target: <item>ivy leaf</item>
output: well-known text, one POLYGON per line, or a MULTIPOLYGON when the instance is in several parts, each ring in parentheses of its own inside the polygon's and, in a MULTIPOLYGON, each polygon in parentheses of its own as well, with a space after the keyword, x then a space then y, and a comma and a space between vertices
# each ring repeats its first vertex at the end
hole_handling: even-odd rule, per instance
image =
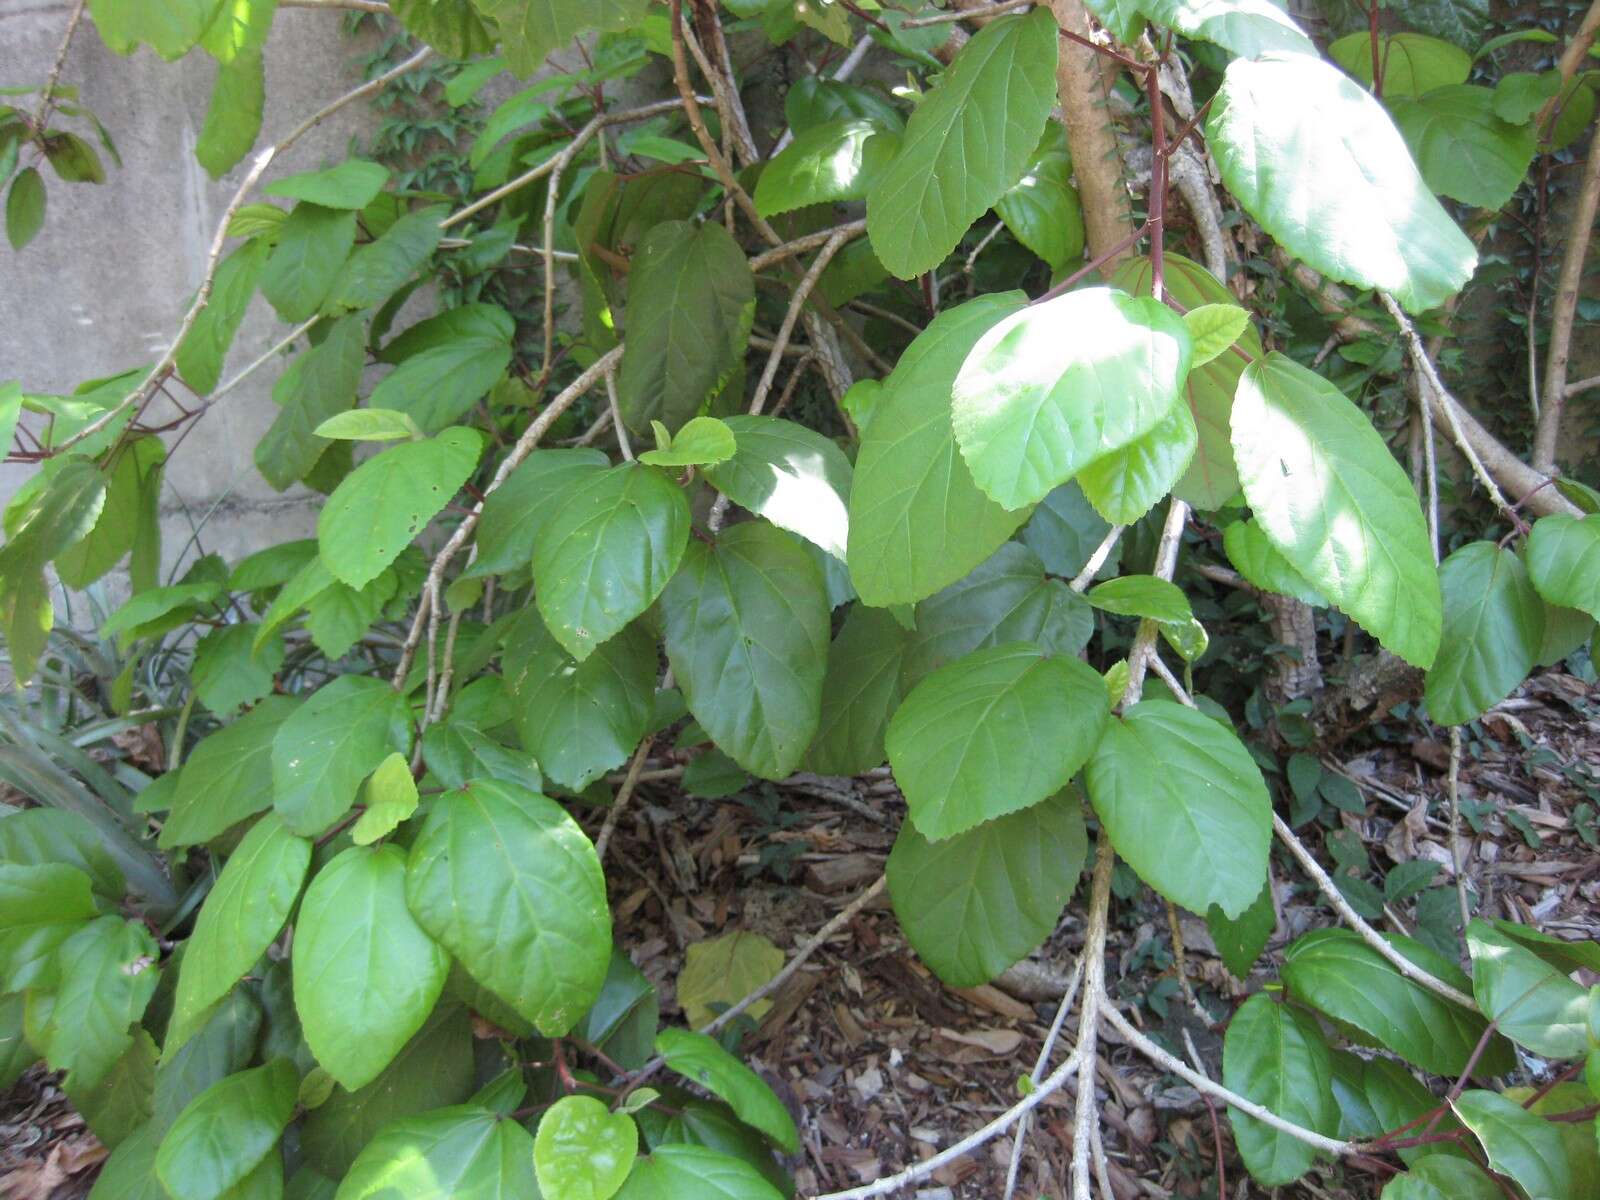
POLYGON ((1327 600, 1272 545, 1258 523, 1247 520, 1233 522, 1224 532, 1224 549, 1230 561, 1248 583, 1261 590, 1292 597, 1314 607, 1327 607, 1327 600))
POLYGON ((342 1200, 381 1200, 386 1197, 404 1196, 411 1200, 449 1200, 462 1197, 485 1200, 501 1196, 535 1196, 534 1139, 517 1121, 502 1119, 501 1115, 485 1107, 463 1105, 402 1118, 386 1125, 361 1152, 338 1188, 342 1200))
POLYGON ((401 695, 378 679, 349 675, 334 679, 311 696, 283 721, 275 736, 271 757, 271 778, 275 807, 291 831, 308 837, 319 835, 351 808, 361 781, 394 749, 408 749, 411 740, 410 715, 401 695))
POLYGON ((848 535, 848 504, 853 472, 848 458, 831 439, 797 423, 763 415, 738 414, 724 420, 738 444, 730 459, 707 466, 706 479, 736 504, 778 526, 799 535, 840 560, 845 559, 848 535))
POLYGON ((561 1036, 572 1028, 602 990, 611 952, 611 925, 603 874, 592 844, 569 815, 547 797, 502 783, 480 780, 436 798, 410 854, 406 882, 406 898, 419 923, 483 985, 547 1036, 561 1036))
POLYGON ((1115 524, 1130 524, 1142 518, 1162 498, 1172 491, 1192 463, 1198 446, 1198 431, 1187 404, 1181 399, 1158 425, 1132 442, 1086 465, 1076 477, 1085 495, 1101 515, 1115 524))
MULTIPOLYGON (((77 1089, 93 1088, 101 1082, 134 1043, 133 1025, 140 1019, 158 984, 160 949, 143 923, 105 915, 80 928, 61 944, 57 956, 60 974, 43 1037, 44 1057, 52 1070, 67 1070, 67 1085, 77 1089)), ((8 976, 8 986, 17 986, 8 976)))
POLYGON ((365 323, 358 314, 337 321, 320 344, 304 352, 277 381, 272 394, 281 411, 254 450, 254 460, 263 477, 279 492, 308 475, 330 443, 313 432, 327 419, 353 406, 365 361, 366 337, 365 323))
POLYGON ((713 417, 694 417, 673 435, 658 421, 652 421, 658 449, 642 452, 638 460, 654 466, 670 467, 708 466, 728 461, 737 452, 734 433, 725 422, 713 417))
POLYGON ((631 28, 640 21, 646 6, 644 0, 599 0, 593 3, 583 3, 578 0, 473 0, 474 7, 498 29, 502 51, 511 70, 523 78, 532 75, 551 52, 560 48, 585 31, 611 32, 631 28))
POLYGON ((720 1151, 700 1146, 671 1144, 658 1146, 648 1155, 639 1158, 616 1200, 782 1200, 783 1194, 751 1164, 720 1151))
POLYGON ((382 303, 401 288, 430 259, 443 234, 440 222, 449 212, 444 206, 433 206, 401 216, 377 239, 356 249, 345 263, 325 302, 325 311, 358 310, 382 303))
POLYGON ((369 406, 394 408, 410 415, 425 432, 439 432, 464 416, 505 374, 513 355, 514 320, 502 309, 494 305, 474 304, 456 308, 411 328, 386 346, 380 359, 400 365, 379 383, 368 400, 369 406))
POLYGON ((351 830, 352 841, 358 846, 367 846, 387 836, 414 813, 419 803, 419 794, 407 757, 399 753, 391 753, 379 766, 365 784, 365 810, 351 830))
MULTIPOLYGON (((1397 969, 1353 932, 1329 928, 1304 935, 1287 949, 1282 973, 1284 980, 1302 1002, 1359 1029, 1402 1058, 1431 1073, 1455 1077, 1463 1069, 1485 1027, 1485 1019, 1438 996, 1399 973, 1397 969)), ((1471 984, 1453 964, 1410 939, 1388 934, 1386 940, 1410 960, 1446 982, 1466 990, 1471 984)), ((1495 1037, 1479 1062, 1486 1073, 1499 1074, 1513 1062, 1508 1043, 1495 1037)))
POLYGON ((156 1174, 172 1200, 218 1200, 269 1157, 295 1108, 300 1078, 289 1060, 276 1057, 266 1065, 227 1076, 206 1090, 185 1108, 161 1143, 155 1162, 156 1174))
POLYGON ((1079 795, 1071 788, 1025 810, 1006 815, 939 842, 928 842, 909 821, 902 825, 885 869, 897 918, 918 954, 948 987, 965 988, 987 983, 1035 949, 1055 928, 1081 874, 1088 849, 1079 795))
POLYGON ((255 144, 261 129, 265 99, 265 70, 261 54, 241 55, 228 62, 219 62, 207 116, 195 146, 196 158, 213 179, 219 179, 240 162, 255 144))
POLYGON ((719 747, 749 772, 765 778, 782 779, 794 771, 817 729, 828 648, 830 608, 822 575, 801 544, 786 533, 762 522, 748 522, 723 530, 713 547, 696 542, 684 557, 684 566, 663 594, 667 654, 689 709, 719 747))
POLYGON ((611 1113, 599 1099, 586 1095, 568 1095, 555 1102, 541 1117, 533 1146, 533 1162, 541 1192, 550 1196, 571 1197, 575 1200, 607 1200, 620 1189, 632 1169, 638 1148, 638 1128, 628 1113, 611 1113))
POLYGON ((330 291, 355 243, 358 213, 351 209, 304 202, 297 204, 279 230, 277 242, 259 280, 261 292, 284 321, 297 324, 317 313, 330 291))
POLYGON ((1452 1109, 1483 1146, 1491 1169, 1512 1179, 1536 1200, 1556 1200, 1573 1194, 1571 1172, 1561 1134, 1554 1124, 1532 1113, 1511 1100, 1493 1092, 1473 1089, 1464 1092, 1452 1102, 1452 1109))
POLYGON ((685 495, 661 472, 642 465, 628 464, 581 477, 566 487, 534 546, 532 565, 538 608, 554 638, 580 663, 655 602, 679 568, 688 542, 691 517, 685 495))
POLYGON ((1543 517, 1535 522, 1529 536, 1526 552, 1528 573, 1536 591, 1550 604, 1580 610, 1600 620, 1600 514, 1578 518, 1562 514, 1543 517))
POLYGON ((1473 994, 1483 1012, 1496 1021, 1497 1028, 1514 1042, 1543 1057, 1561 1059, 1581 1057, 1590 1048, 1587 1033, 1588 992, 1562 972, 1489 923, 1475 918, 1464 931, 1473 966, 1473 994))
POLYGON ((1229 917, 1238 917, 1257 898, 1265 881, 1271 830, 1271 800, 1257 765, 1230 729, 1197 711, 1166 701, 1150 700, 1132 706, 1110 724, 1086 768, 1087 793, 1117 851, 1146 883, 1172 902, 1202 914, 1214 903, 1229 917))
POLYGON ((1022 175, 994 204, 994 209, 1012 235, 1056 271, 1082 258, 1085 233, 1080 197, 1071 183, 1071 162, 1062 125, 1050 121, 1022 175))
POLYGON ((885 762, 884 736, 890 717, 902 699, 901 670, 910 636, 887 611, 858 604, 851 608, 828 652, 817 732, 804 758, 808 768, 820 774, 850 776, 875 768, 885 762))
POLYGON ((1028 514, 1007 511, 980 491, 956 445, 948 407, 928 398, 948 395, 963 361, 979 338, 998 321, 1020 310, 1026 301, 1020 292, 989 294, 940 313, 902 355, 887 381, 871 425, 864 432, 850 496, 847 560, 853 584, 865 603, 879 607, 918 601, 965 576, 1006 541, 1028 514))
POLYGON ((1381 1200, 1499 1200, 1503 1195, 1492 1178, 1475 1163, 1452 1157, 1433 1155, 1417 1163, 1409 1170, 1391 1179, 1384 1187, 1381 1200))
POLYGON ((450 959, 413 918, 406 904, 406 862, 404 853, 395 846, 355 847, 343 851, 318 873, 307 890, 296 924, 293 966, 295 1004, 306 1040, 319 1063, 346 1089, 354 1091, 374 1080, 422 1025, 442 991, 450 959))
MULTIPOLYGON (((1413 99, 1437 89, 1467 83, 1473 62, 1466 51, 1446 41, 1421 33, 1401 31, 1394 34, 1378 34, 1378 57, 1382 80, 1382 92, 1386 101, 1413 99)), ((1329 57, 1359 82, 1370 87, 1374 81, 1371 35, 1366 29, 1336 39, 1328 48, 1329 57)))
POLYGON ((1257 58, 1267 53, 1278 52, 1288 55, 1317 55, 1317 48, 1287 13, 1268 0, 1141 0, 1140 7, 1150 20, 1188 36, 1211 42, 1243 58, 1257 58))
POLYGON ((391 9, 404 28, 414 36, 432 46, 447 58, 466 59, 490 53, 494 49, 496 40, 493 31, 480 17, 469 0, 394 0, 391 9))
POLYGON ((765 218, 815 204, 862 199, 899 147, 899 136, 871 120, 844 118, 815 125, 797 133, 792 142, 764 165, 753 196, 759 214, 765 218))
POLYGON ((1254 60, 1238 58, 1230 64, 1207 121, 1206 134, 1226 188, 1273 238, 1320 273, 1338 281, 1389 291, 1408 311, 1421 312, 1443 303, 1463 287, 1476 267, 1477 251, 1425 187, 1401 136, 1379 103, 1334 67, 1306 55, 1273 55, 1254 60))
POLYGON ((317 524, 320 555, 332 575, 354 588, 363 588, 385 570, 451 499, 472 474, 482 449, 482 437, 475 429, 451 428, 431 439, 397 445, 361 464, 338 485, 321 511, 317 524))
POLYGON ((726 229, 712 220, 701 225, 676 220, 657 223, 640 241, 630 269, 627 308, 627 337, 617 378, 619 412, 630 431, 642 434, 658 419, 674 432, 697 413, 730 380, 745 350, 754 313, 754 281, 745 256, 726 229))
POLYGON ((1441 599, 1425 522, 1408 479, 1369 420, 1335 386, 1277 351, 1251 364, 1242 376, 1232 415, 1233 445, 1246 498, 1268 540, 1308 582, 1398 656, 1419 667, 1431 666, 1440 641, 1441 599))
POLYGON ((1160 424, 1171 412, 1189 368, 1190 338, 1177 314, 1153 299, 1136 299, 1105 287, 1072 292, 1006 317, 979 338, 954 381, 952 423, 963 457, 980 487, 999 504, 1015 510, 1036 502, 1091 462, 1134 441, 1160 424))
MULTIPOLYGON (((1339 1115, 1332 1088, 1332 1066, 1328 1046, 1314 1018, 1260 993, 1249 998, 1228 1023, 1223 1050, 1223 1080, 1226 1087, 1303 1127, 1331 1135, 1338 1127, 1339 1115)), ((1241 1157, 1255 1181, 1268 1188, 1290 1184, 1310 1170, 1317 1153, 1314 1148, 1230 1106, 1229 1116, 1241 1157)))
POLYGON ((1487 88, 1463 84, 1434 90, 1416 99, 1390 99, 1390 110, 1430 189, 1474 207, 1498 210, 1509 201, 1526 176, 1536 148, 1536 132, 1531 125, 1515 125, 1502 120, 1494 111, 1494 92, 1487 88))
POLYGON ((266 241, 251 240, 223 259, 214 279, 211 298, 178 348, 176 362, 184 381, 201 396, 217 388, 226 356, 245 313, 270 250, 266 241))
POLYGON ((206 1014, 254 965, 282 929, 299 896, 311 856, 311 842, 290 833, 275 814, 268 814, 247 833, 224 867, 202 905, 184 955, 164 1052, 170 1056, 203 1022, 206 1014))
POLYGON ((652 713, 657 671, 657 652, 654 638, 637 621, 606 642, 581 663, 572 659, 550 634, 536 609, 527 609, 508 632, 503 664, 507 688, 515 702, 520 740, 550 778, 563 787, 580 791, 610 770, 622 765, 648 730, 652 713))
POLYGON ((1175 584, 1151 575, 1128 575, 1104 582, 1090 589, 1084 596, 1089 604, 1098 609, 1119 615, 1149 619, 1164 623, 1186 623, 1194 617, 1187 596, 1175 584))
POLYGON ((898 154, 877 178, 867 197, 868 231, 874 253, 893 275, 906 280, 932 269, 952 251, 968 228, 1018 179, 1036 147, 1055 100, 1056 26, 1049 14, 1040 9, 1025 16, 1006 16, 987 25, 960 51, 935 88, 921 101, 909 122, 898 154))
POLYGON ((1444 600, 1442 631, 1439 651, 1427 675, 1425 694, 1431 719, 1452 726, 1474 720, 1505 697, 1533 670, 1544 636, 1544 606, 1516 555, 1485 540, 1465 545, 1449 555, 1439 567, 1440 590, 1444 600))
POLYGON ((714 1039, 704 1034, 676 1028, 665 1028, 656 1036, 655 1047, 670 1069, 725 1100, 742 1120, 761 1132, 782 1150, 792 1154, 798 1152, 799 1138, 792 1116, 773 1092, 752 1070, 730 1054, 714 1039))
POLYGON ((468 576, 478 576, 511 571, 529 565, 538 535, 553 514, 561 508, 569 484, 609 467, 609 459, 600 451, 586 448, 535 450, 485 500, 475 539, 479 554, 468 576))
POLYGON ((1210 906, 1205 915, 1208 930, 1226 967, 1233 975, 1242 980, 1247 979, 1254 964, 1266 946, 1276 926, 1276 915, 1269 877, 1257 898, 1236 918, 1230 918, 1216 905, 1210 906))
POLYGON ((166 851, 210 841, 245 819, 272 807, 274 793, 271 766, 272 746, 279 730, 301 702, 288 696, 270 696, 243 717, 209 735, 194 747, 178 776, 177 788, 157 845, 166 851))
POLYGON ((58 863, 35 865, 0 864, 0 978, 4 978, 7 991, 19 991, 50 980, 56 950, 98 915, 99 910, 92 896, 90 877, 74 867, 58 863))
POLYGON ((1010 643, 970 654, 930 674, 912 689, 890 723, 885 742, 894 774, 906 796, 912 820, 921 834, 934 842, 974 828, 985 821, 1032 806, 1061 790, 1089 757, 1107 724, 1108 696, 1100 676, 1076 658, 1051 657, 1034 644, 1010 643))

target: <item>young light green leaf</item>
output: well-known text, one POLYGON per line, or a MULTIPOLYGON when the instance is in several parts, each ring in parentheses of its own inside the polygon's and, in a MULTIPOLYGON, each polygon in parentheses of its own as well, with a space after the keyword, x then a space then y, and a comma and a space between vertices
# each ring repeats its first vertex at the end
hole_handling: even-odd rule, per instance
POLYGON ((475 1104, 440 1109, 390 1122, 364 1148, 339 1186, 335 1200, 378 1200, 403 1196, 410 1200, 483 1200, 538 1195, 534 1172, 535 1152, 533 1137, 518 1122, 475 1104))
POLYGON ((1475 1135, 1485 1151, 1491 1169, 1512 1179, 1535 1200, 1552 1200, 1573 1195, 1571 1171, 1562 1137, 1555 1125, 1500 1094, 1471 1088, 1452 1101, 1453 1111, 1475 1135))
POLYGON ((1524 180, 1536 149, 1536 132, 1531 125, 1508 123, 1494 112, 1494 92, 1485 87, 1462 84, 1433 90, 1416 99, 1390 98, 1388 107, 1426 182, 1434 192, 1473 206, 1495 211, 1504 206, 1524 180))
POLYGON ((1224 532, 1224 548, 1229 560, 1249 584, 1264 591, 1292 597, 1314 607, 1327 607, 1327 601, 1273 546, 1256 522, 1245 520, 1230 524, 1224 532))
POLYGON ((1258 59, 1237 58, 1230 64, 1207 121, 1206 135, 1226 187, 1273 238, 1320 273, 1339 281, 1388 291, 1408 310, 1419 313, 1442 303, 1465 286, 1477 263, 1475 248, 1425 187, 1403 139, 1380 104, 1334 67, 1307 55, 1271 54, 1258 59))
POLYGON ((1091 668, 1074 658, 1051 657, 1034 644, 1010 643, 970 654, 930 674, 913 688, 893 717, 885 738, 888 755, 918 831, 934 842, 974 828, 985 821, 1032 806, 1061 790, 1091 755, 1105 727, 1109 706, 1103 682, 1091 668))
POLYGON ((1188 599, 1180 588, 1166 580, 1151 575, 1128 575, 1096 585, 1085 594, 1085 598, 1094 608, 1119 615, 1149 619, 1164 623, 1182 623, 1191 620, 1193 615, 1188 599))
POLYGON ((737 448, 734 434, 725 422, 713 417, 695 417, 683 425, 675 435, 668 434, 664 443, 661 436, 667 431, 659 421, 651 421, 656 433, 657 449, 643 452, 639 456, 640 461, 651 465, 670 468, 675 467, 708 466, 725 462, 733 457, 737 448))
POLYGON ((386 836, 415 812, 419 802, 419 794, 407 757, 397 752, 389 755, 378 767, 365 784, 365 810, 351 830, 352 841, 358 846, 368 845, 386 836))
POLYGON ((1168 701, 1152 700, 1136 704, 1111 722, 1087 766, 1085 776, 1089 797, 1116 849, 1143 880, 1172 902, 1201 914, 1215 904, 1229 917, 1237 917, 1256 900, 1266 879, 1271 827, 1271 800, 1256 763, 1231 730, 1199 712, 1168 701))
POLYGON ((442 991, 449 965, 448 956, 415 921, 406 904, 406 858, 394 845, 371 848, 356 846, 342 852, 318 872, 307 890, 297 921, 292 962, 295 1003, 304 1035, 318 1062, 347 1090, 355 1091, 375 1079, 422 1025, 442 991))
POLYGON ((66 1085, 76 1089, 91 1089, 101 1083, 135 1042, 132 1028, 142 1015, 160 980, 159 949, 149 930, 142 923, 105 915, 80 928, 63 942, 58 950, 59 977, 41 1040, 45 1060, 52 1070, 66 1070, 66 1085))
MULTIPOLYGON (((1250 997, 1229 1022, 1223 1047, 1223 1082, 1228 1088, 1299 1125, 1331 1136, 1337 1129, 1339 1115, 1332 1088, 1332 1066, 1327 1043, 1313 1017, 1260 993, 1250 997)), ((1230 1106, 1229 1116, 1241 1157, 1254 1180, 1266 1188, 1288 1185, 1305 1174, 1316 1158, 1316 1149, 1230 1106)))
POLYGON ((430 439, 400 444, 362 463, 338 485, 323 508, 318 521, 319 552, 330 573, 353 588, 363 588, 387 568, 460 489, 473 472, 483 446, 481 434, 470 428, 451 428, 430 439))
POLYGON ((655 602, 678 569, 688 543, 691 518, 685 495, 665 474, 643 465, 627 464, 575 480, 567 486, 535 544, 532 561, 538 608, 552 634, 580 663, 655 602))
POLYGON ((1488 922, 1475 918, 1464 931, 1473 966, 1472 976, 1474 996, 1483 1012, 1495 1020, 1498 1029, 1514 1042, 1545 1058, 1563 1059, 1581 1057, 1589 1048, 1587 1032, 1588 992, 1562 972, 1488 922))
POLYGON ((571 1029, 598 995, 606 977, 611 951, 611 925, 603 874, 592 844, 572 818, 548 798, 507 784, 480 780, 436 798, 410 854, 405 896, 418 921, 483 985, 547 1036, 561 1036, 571 1029))
POLYGON ((321 422, 314 431, 317 437, 365 441, 381 441, 423 437, 422 431, 409 414, 391 409, 363 407, 339 413, 321 422))
POLYGON ((886 867, 890 896, 902 928, 918 955, 949 987, 964 988, 986 984, 1035 949, 1054 930, 1081 874, 1088 849, 1079 795, 1073 788, 1022 811, 1009 814, 940 842, 928 842, 909 821, 902 825, 886 867))
POLYGON ((1559 514, 1540 518, 1533 526, 1526 548, 1527 570, 1535 589, 1548 603, 1583 611, 1600 621, 1600 514, 1580 518, 1559 514))
POLYGON ((862 199, 899 147, 899 135, 869 120, 842 118, 817 125, 797 133, 793 141, 766 164, 756 184, 754 199, 758 212, 765 218, 814 204, 862 199))
POLYGON ((270 1156, 295 1108, 299 1082, 298 1074, 289 1059, 276 1058, 265 1065, 225 1077, 201 1094, 185 1108, 161 1143, 155 1162, 156 1174, 172 1200, 219 1200, 270 1156))
POLYGON ((980 491, 956 445, 948 408, 927 398, 948 394, 968 352, 990 326, 1023 308, 1025 297, 1018 292, 988 294, 940 313, 902 355, 863 437, 850 496, 847 560, 853 584, 865 603, 878 607, 918 601, 965 576, 1006 541, 1028 514, 1007 511, 980 491))
POLYGON ((237 721, 214 732, 194 747, 178 776, 177 788, 157 845, 164 849, 175 849, 212 840, 236 824, 273 806, 272 749, 278 731, 301 702, 290 696, 270 696, 237 721))
POLYGON ((1055 100, 1056 28, 1049 14, 1040 9, 1025 16, 1006 16, 989 24, 962 49, 933 91, 922 100, 910 120, 898 154, 876 180, 867 197, 868 233, 875 253, 892 274, 907 280, 938 265, 955 247, 964 233, 1020 176, 1038 142, 1055 100))
POLYGON ((1407 477, 1365 415, 1332 384, 1277 351, 1251 364, 1242 376, 1232 415, 1233 447, 1246 497, 1267 540, 1310 584, 1407 662, 1425 668, 1431 665, 1439 644, 1442 605, 1425 522, 1407 477))
POLYGON ((724 530, 712 547, 696 542, 685 555, 682 568, 663 594, 667 654, 689 709, 718 746, 745 769, 764 778, 782 779, 794 771, 817 729, 827 657, 830 609, 821 572, 800 543, 789 534, 762 522, 747 522, 724 530))
POLYGON ((307 202, 324 208, 358 210, 364 208, 377 196, 389 178, 390 170, 378 163, 353 157, 324 170, 286 176, 267 185, 263 190, 267 195, 307 202))
POLYGON ((408 750, 411 738, 410 715, 401 695, 386 683, 374 678, 349 675, 336 678, 312 695, 282 722, 275 735, 271 755, 271 779, 275 807, 290 830, 307 837, 319 835, 349 810, 361 782, 394 749, 408 750))
POLYGON ((1508 695, 1533 669, 1544 637, 1544 606, 1516 555, 1485 540, 1468 544, 1451 553, 1439 567, 1440 588, 1444 604, 1440 650, 1427 674, 1425 695, 1431 719, 1450 726, 1475 719, 1508 695))
POLYGON ((843 561, 848 541, 848 503, 853 473, 849 460, 833 441, 804 426, 769 416, 740 414, 727 418, 724 423, 738 442, 734 454, 725 461, 709 465, 704 475, 713 486, 745 509, 800 536, 843 561))
POLYGON ((1229 351, 1250 325, 1249 313, 1237 305, 1222 303, 1209 303, 1186 311, 1182 319, 1190 334, 1193 344, 1192 366, 1201 366, 1229 351))
POLYGON ((768 1085, 748 1067, 730 1054, 714 1039, 704 1034, 676 1028, 665 1028, 656 1036, 655 1047, 670 1069, 725 1100, 742 1120, 762 1133, 781 1149, 791 1154, 798 1151, 799 1137, 792 1117, 768 1085))
POLYGON ((1069 293, 1006 317, 977 340, 953 384, 952 423, 963 457, 979 487, 998 503, 1014 511, 1036 502, 1093 461, 1134 441, 1160 424, 1176 403, 1189 368, 1190 338, 1179 317, 1153 299, 1136 299, 1108 288, 1091 288, 1069 293))
POLYGON ((638 1148, 638 1130, 631 1115, 610 1112, 598 1098, 586 1095, 567 1095, 556 1102, 541 1118, 534 1142, 533 1161, 541 1192, 550 1196, 569 1197, 573 1200, 610 1200, 622 1186, 633 1167, 638 1148))

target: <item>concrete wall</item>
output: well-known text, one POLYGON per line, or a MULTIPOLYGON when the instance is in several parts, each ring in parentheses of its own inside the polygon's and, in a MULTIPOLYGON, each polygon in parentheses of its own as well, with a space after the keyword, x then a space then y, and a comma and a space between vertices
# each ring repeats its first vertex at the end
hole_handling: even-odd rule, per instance
MULTIPOLYGON (((213 182, 192 153, 209 104, 214 65, 201 51, 169 64, 145 48, 126 58, 110 53, 87 18, 76 36, 62 76, 107 125, 125 162, 102 185, 62 184, 46 169, 49 215, 39 238, 18 254, 0 240, 0 380, 19 379, 28 392, 66 393, 85 380, 153 363, 171 339, 200 279, 213 230, 249 163, 213 182)), ((315 498, 300 490, 276 494, 255 470, 251 452, 277 411, 269 395, 281 367, 265 366, 198 423, 172 454, 163 501, 166 558, 192 560, 191 531, 200 525, 199 546, 232 559, 270 542, 311 534, 315 523, 315 498)), ((276 18, 266 53, 267 101, 260 147, 285 134, 311 112, 362 81, 354 59, 359 47, 342 33, 342 13, 284 8, 276 18)), ((43 83, 55 56, 72 5, 41 0, 0 0, 0 83, 43 83)), ((357 102, 301 141, 272 167, 269 178, 319 167, 345 156, 351 137, 370 133, 379 119, 368 102, 357 102)), ((259 356, 288 331, 258 296, 240 331, 228 363, 228 374, 259 356)), ((26 468, 0 467, 0 496, 8 496, 25 475, 26 468)))

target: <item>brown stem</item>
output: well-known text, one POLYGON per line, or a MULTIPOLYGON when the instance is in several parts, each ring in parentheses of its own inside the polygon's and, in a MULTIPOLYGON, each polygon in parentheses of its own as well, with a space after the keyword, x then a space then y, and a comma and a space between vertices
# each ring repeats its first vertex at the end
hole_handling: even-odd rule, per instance
POLYGON ((1115 134, 1108 106, 1109 94, 1095 58, 1101 50, 1089 41, 1089 20, 1081 0, 1052 0, 1052 10, 1062 34, 1057 70, 1058 92, 1073 165, 1083 206, 1089 256, 1115 262, 1131 247, 1133 241, 1125 241, 1132 222, 1115 134))

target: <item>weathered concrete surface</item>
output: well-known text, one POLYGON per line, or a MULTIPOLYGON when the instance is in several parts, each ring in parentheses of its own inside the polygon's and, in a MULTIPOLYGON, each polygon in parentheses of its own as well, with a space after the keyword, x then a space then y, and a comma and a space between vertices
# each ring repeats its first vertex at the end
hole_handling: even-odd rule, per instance
MULTIPOLYGON (((27 391, 65 393, 86 380, 154 362, 174 334, 199 280, 216 223, 247 169, 248 159, 222 180, 211 180, 192 153, 209 101, 215 65, 199 50, 176 63, 165 63, 146 48, 125 59, 108 51, 87 17, 74 42, 61 80, 81 87, 82 99, 108 126, 125 163, 101 185, 64 184, 45 171, 49 188, 46 228, 21 254, 0 241, 0 380, 20 379, 27 391)), ((166 559, 192 561, 197 546, 232 559, 270 542, 312 533, 315 521, 314 498, 300 490, 276 494, 254 468, 252 449, 277 412, 269 393, 281 367, 264 367, 204 417, 173 451, 163 503, 166 559)), ((266 52, 267 100, 260 148, 286 133, 313 111, 360 83, 356 43, 343 34, 339 13, 284 8, 277 16, 266 52)), ((52 63, 72 6, 40 0, 0 0, 0 83, 41 83, 52 63)), ((343 158, 352 138, 373 130, 379 118, 367 102, 356 102, 305 138, 271 167, 268 178, 306 170, 343 158)), ((261 355, 288 331, 259 296, 240 330, 224 377, 261 355)), ((0 496, 8 496, 25 476, 25 468, 0 468, 0 496)))

